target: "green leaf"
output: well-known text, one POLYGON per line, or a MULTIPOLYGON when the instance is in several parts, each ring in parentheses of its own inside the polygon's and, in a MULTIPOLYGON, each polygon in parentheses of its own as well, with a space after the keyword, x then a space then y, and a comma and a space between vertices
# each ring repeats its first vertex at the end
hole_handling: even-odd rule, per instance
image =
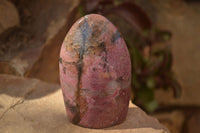
POLYGON ((155 110, 158 106, 158 104, 156 100, 154 98, 153 100, 145 103, 144 105, 145 109, 149 112, 151 112, 155 111, 155 110))
POLYGON ((155 87, 155 82, 153 78, 151 77, 149 78, 148 78, 146 82, 146 86, 150 89, 154 89, 155 87))
POLYGON ((144 103, 148 103, 148 102, 153 100, 154 98, 154 93, 152 89, 144 88, 140 88, 140 91, 139 89, 136 95, 137 95, 137 99, 138 98, 144 103))
POLYGON ((83 6, 79 5, 78 7, 78 11, 81 16, 85 16, 86 14, 84 10, 83 6))

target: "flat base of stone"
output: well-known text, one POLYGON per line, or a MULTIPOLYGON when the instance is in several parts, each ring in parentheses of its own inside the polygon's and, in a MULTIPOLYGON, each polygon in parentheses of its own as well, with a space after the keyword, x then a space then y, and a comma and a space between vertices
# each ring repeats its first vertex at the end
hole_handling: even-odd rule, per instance
POLYGON ((102 128, 97 128, 89 127, 85 127, 81 125, 77 124, 75 124, 71 122, 73 125, 78 126, 83 128, 92 129, 96 129, 96 130, 100 129, 104 129, 111 128, 115 126, 117 126, 123 123, 125 120, 121 121, 117 123, 114 125, 109 126, 102 128))

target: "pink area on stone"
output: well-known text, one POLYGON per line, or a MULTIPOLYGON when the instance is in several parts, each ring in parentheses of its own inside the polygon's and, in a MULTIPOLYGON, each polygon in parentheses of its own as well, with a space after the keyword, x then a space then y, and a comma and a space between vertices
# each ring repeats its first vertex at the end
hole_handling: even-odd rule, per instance
POLYGON ((103 128, 119 124, 125 120, 127 113, 130 95, 131 71, 131 63, 129 53, 125 42, 115 26, 104 17, 96 14, 90 14, 81 18, 72 26, 65 39, 61 47, 59 69, 60 67, 60 80, 67 112, 69 120, 73 123, 84 127, 95 128, 103 128))

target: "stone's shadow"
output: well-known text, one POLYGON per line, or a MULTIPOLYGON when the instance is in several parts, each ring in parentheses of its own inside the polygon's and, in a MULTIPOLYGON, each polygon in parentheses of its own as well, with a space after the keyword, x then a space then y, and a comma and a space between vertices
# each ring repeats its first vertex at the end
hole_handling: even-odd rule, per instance
POLYGON ((122 123, 118 125, 112 127, 106 128, 104 129, 107 130, 115 130, 126 129, 130 129, 147 128, 151 128, 159 130, 159 129, 162 130, 160 129, 167 131, 168 131, 165 127, 158 122, 158 120, 150 116, 149 116, 143 111, 138 107, 136 106, 132 107, 129 107, 128 113, 125 121, 122 123))
POLYGON ((60 89, 60 86, 59 85, 51 84, 53 85, 46 83, 42 83, 44 84, 38 84, 36 88, 40 88, 41 89, 37 89, 32 92, 31 93, 30 91, 31 95, 29 95, 26 97, 24 98, 27 99, 34 99, 50 95, 50 94, 54 93, 60 89))
MULTIPOLYGON (((27 99, 34 99, 43 97, 56 92, 56 91, 60 89, 60 86, 57 84, 52 84, 40 81, 40 80, 35 79, 31 79, 20 77, 8 75, 0 75, 0 84, 3 86, 0 86, 0 95, 3 94, 9 95, 9 96, 13 97, 17 97, 27 99)), ((0 107, 1 109, 1 105, 0 107)))

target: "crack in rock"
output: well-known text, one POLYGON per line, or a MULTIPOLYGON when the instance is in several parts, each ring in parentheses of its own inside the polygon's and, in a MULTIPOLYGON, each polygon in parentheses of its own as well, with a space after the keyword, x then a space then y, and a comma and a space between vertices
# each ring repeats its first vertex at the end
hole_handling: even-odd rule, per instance
POLYGON ((32 94, 37 88, 34 87, 39 83, 39 80, 38 80, 32 85, 31 89, 26 92, 23 96, 23 97, 13 104, 3 112, 0 116, 0 121, 10 109, 14 109, 17 105, 23 104, 26 98, 32 94))
POLYGON ((9 110, 14 108, 16 106, 23 103, 24 101, 24 99, 22 99, 18 100, 15 104, 12 105, 4 111, 0 117, 0 121, 2 119, 9 110))

